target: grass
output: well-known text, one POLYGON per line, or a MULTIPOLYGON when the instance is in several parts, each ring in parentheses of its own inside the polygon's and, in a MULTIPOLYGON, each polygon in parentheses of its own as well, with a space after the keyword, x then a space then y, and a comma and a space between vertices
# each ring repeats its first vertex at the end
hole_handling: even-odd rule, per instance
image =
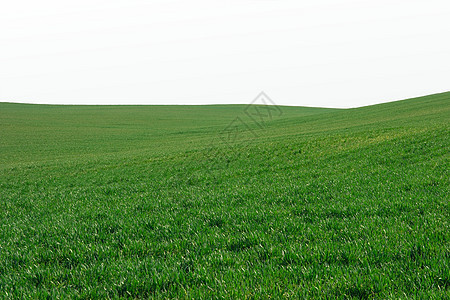
POLYGON ((450 298, 450 259, 449 142, 450 92, 424 97, 354 109, 343 110, 295 107, 282 107, 268 111, 264 106, 221 105, 205 106, 58 106, 0 103, 0 297, 5 298, 278 298, 450 298))

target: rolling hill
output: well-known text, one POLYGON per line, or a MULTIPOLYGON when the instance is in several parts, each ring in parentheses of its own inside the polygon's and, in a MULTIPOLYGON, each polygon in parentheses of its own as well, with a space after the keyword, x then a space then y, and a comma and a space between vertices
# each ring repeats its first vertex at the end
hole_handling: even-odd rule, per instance
POLYGON ((450 247, 449 156, 450 92, 353 109, 227 105, 193 106, 67 106, 0 103, 0 296, 7 298, 53 297, 62 298, 281 298, 339 297, 348 298, 444 298, 450 296, 450 247))

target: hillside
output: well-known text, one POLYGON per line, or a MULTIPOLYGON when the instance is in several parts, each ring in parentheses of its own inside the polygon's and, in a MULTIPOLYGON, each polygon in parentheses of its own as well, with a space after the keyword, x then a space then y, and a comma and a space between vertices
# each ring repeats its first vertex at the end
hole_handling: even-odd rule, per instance
POLYGON ((450 92, 354 109, 337 109, 232 105, 190 106, 64 106, 0 103, 0 295, 13 298, 30 297, 86 298, 107 297, 205 298, 326 297, 385 298, 444 298, 450 296, 450 247, 449 156, 450 92))

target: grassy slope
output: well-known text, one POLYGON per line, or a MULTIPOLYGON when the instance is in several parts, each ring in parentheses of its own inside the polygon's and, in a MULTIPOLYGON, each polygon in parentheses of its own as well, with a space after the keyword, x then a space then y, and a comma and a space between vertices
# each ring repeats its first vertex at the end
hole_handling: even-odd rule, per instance
POLYGON ((249 297, 279 296, 402 297, 449 297, 450 281, 450 213, 448 190, 450 92, 426 97, 348 110, 282 107, 282 113, 257 124, 244 113, 246 106, 195 106, 109 107, 24 105, 0 103, 0 289, 0 295, 50 295, 64 297, 126 296, 189 297, 210 296, 249 297), (237 116, 243 122, 229 135, 230 124, 237 116))
MULTIPOLYGON (((242 105, 180 106, 65 106, 0 103, 0 125, 3 129, 0 133, 0 148, 2 155, 0 159, 0 165, 13 164, 20 162, 32 162, 50 160, 57 158, 64 159, 71 156, 77 158, 84 154, 94 155, 118 153, 123 151, 140 149, 150 153, 166 154, 180 148, 184 149, 196 147, 198 140, 207 139, 213 134, 225 128, 235 117, 242 115, 246 106, 242 105)), ((285 117, 300 117, 325 112, 334 111, 334 109, 285 107, 282 112, 285 117)))

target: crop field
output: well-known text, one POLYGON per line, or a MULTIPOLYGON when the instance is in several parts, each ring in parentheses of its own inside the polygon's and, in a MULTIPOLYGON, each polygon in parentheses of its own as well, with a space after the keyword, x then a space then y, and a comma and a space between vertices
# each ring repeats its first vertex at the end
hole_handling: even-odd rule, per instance
POLYGON ((67 106, 0 103, 0 298, 58 298, 62 299, 129 298, 255 299, 278 298, 432 298, 437 299, 450 298, 450 203, 449 198, 450 92, 353 109, 336 109, 247 105, 175 106, 67 106))

